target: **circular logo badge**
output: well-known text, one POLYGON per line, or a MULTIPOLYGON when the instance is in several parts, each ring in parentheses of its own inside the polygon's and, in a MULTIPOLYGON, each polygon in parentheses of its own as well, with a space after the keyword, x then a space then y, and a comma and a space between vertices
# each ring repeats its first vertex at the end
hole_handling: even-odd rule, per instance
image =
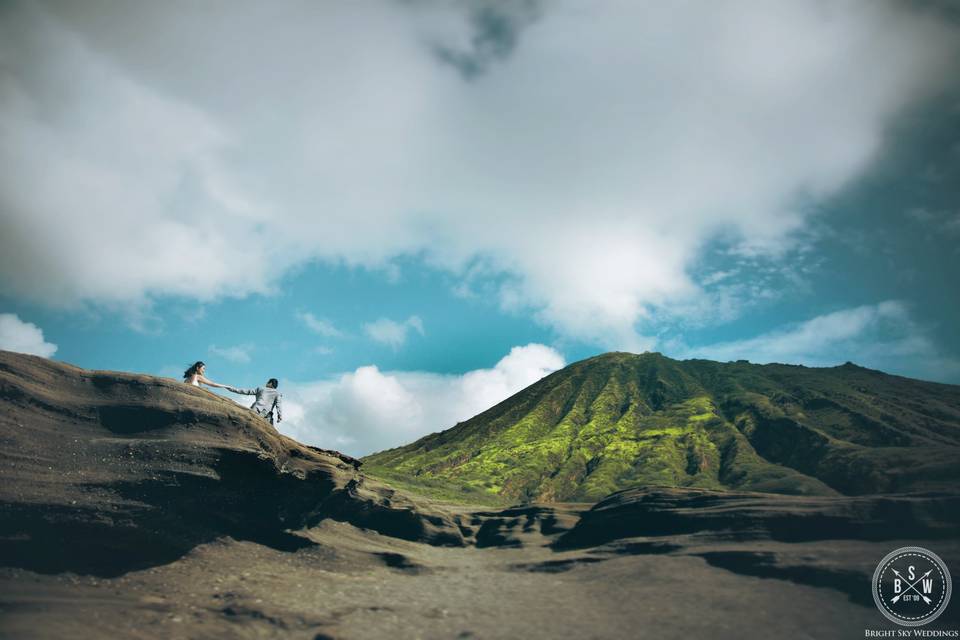
POLYGON ((944 562, 934 553, 921 547, 903 547, 888 554, 878 565, 873 576, 873 598, 880 612, 891 621, 904 626, 921 626, 933 621, 945 610, 950 600, 952 587, 950 574, 944 562))

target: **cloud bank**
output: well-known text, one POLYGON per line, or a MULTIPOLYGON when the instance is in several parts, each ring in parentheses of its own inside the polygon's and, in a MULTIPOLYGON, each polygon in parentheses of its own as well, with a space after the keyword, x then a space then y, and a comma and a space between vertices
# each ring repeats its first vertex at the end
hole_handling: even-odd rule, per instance
POLYGON ((704 291, 689 270, 707 241, 724 233, 746 252, 777 256, 805 224, 808 205, 835 192, 869 168, 895 116, 945 88, 957 74, 958 29, 929 10, 897 2, 742 1, 727 3, 520 3, 509 14, 498 3, 204 3, 118 3, 92 1, 83 3, 5 3, 0 10, 0 160, 5 168, 0 180, 0 292, 47 304, 145 304, 158 295, 204 299, 272 292, 283 272, 314 259, 386 269, 397 256, 414 255, 464 278, 501 275, 496 293, 503 307, 528 311, 562 334, 609 347, 641 350, 654 344, 645 328, 663 311, 701 308, 704 291))
POLYGON ((564 358, 554 349, 538 344, 515 347, 491 369, 480 369, 457 375, 402 371, 385 372, 374 366, 365 366, 329 379, 305 384, 282 383, 286 416, 280 427, 281 431, 305 443, 337 448, 353 455, 365 455, 376 451, 409 443, 428 433, 444 430, 487 409, 563 366, 564 358))
POLYGON ((2 313, 0 317, 0 349, 4 350, 36 355, 49 358, 53 356, 58 349, 57 345, 45 341, 42 330, 34 324, 22 321, 16 314, 2 313))
POLYGON ((746 359, 756 363, 787 363, 818 367, 838 366, 849 360, 862 366, 913 377, 935 380, 960 374, 960 361, 943 355, 925 327, 919 325, 913 320, 908 306, 903 301, 889 300, 875 305, 864 305, 825 314, 747 339, 719 343, 690 349, 679 343, 672 345, 670 356, 678 358, 702 358, 720 361, 746 359))

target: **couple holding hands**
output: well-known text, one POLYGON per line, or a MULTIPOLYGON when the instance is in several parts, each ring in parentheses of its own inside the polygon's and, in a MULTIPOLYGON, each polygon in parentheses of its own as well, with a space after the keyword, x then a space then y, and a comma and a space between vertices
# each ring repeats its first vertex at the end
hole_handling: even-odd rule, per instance
POLYGON ((253 389, 242 389, 213 382, 205 377, 205 363, 198 361, 188 368, 184 373, 184 382, 198 387, 202 384, 212 387, 223 388, 238 394, 255 396, 256 400, 250 408, 260 416, 268 420, 273 424, 277 424, 281 421, 282 395, 277 391, 278 383, 276 378, 269 379, 264 386, 253 389), (274 408, 276 412, 276 418, 274 421, 274 408))

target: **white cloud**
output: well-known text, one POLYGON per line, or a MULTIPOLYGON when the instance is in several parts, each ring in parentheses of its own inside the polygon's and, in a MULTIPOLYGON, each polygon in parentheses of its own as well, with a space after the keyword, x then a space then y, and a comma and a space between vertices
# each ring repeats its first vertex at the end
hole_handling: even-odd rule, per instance
POLYGON ((889 300, 873 305, 865 305, 825 314, 747 339, 690 348, 680 343, 671 344, 667 355, 678 358, 703 358, 721 361, 744 359, 761 364, 776 362, 812 366, 837 366, 847 361, 886 372, 932 380, 940 380, 960 374, 960 361, 942 355, 926 328, 918 325, 912 318, 908 307, 901 301, 889 300))
POLYGON ((3 288, 11 293, 56 304, 87 299, 103 302, 138 301, 155 292, 209 299, 221 294, 266 291, 269 265, 261 242, 251 242, 250 225, 263 219, 234 189, 218 157, 231 147, 230 137, 212 116, 183 100, 165 96, 126 74, 119 64, 94 50, 80 35, 66 31, 34 8, 23 8, 19 19, 4 23, 0 56, 26 74, 4 74, 0 112, 0 161, 6 167, 0 189, 5 218, 0 264, 4 273, 3 288))
POLYGON ((91 2, 7 5, 0 25, 0 52, 9 71, 0 78, 0 203, 5 217, 0 242, 0 292, 51 304, 89 300, 116 304, 169 294, 205 299, 270 291, 279 276, 295 265, 318 259, 387 269, 399 255, 421 255, 433 265, 463 275, 478 257, 507 280, 496 292, 504 306, 527 310, 565 335, 638 350, 653 344, 636 330, 663 309, 698 308, 703 289, 687 273, 706 241, 721 231, 739 238, 741 254, 778 255, 806 222, 803 205, 834 193, 869 167, 894 116, 955 80, 959 37, 952 23, 904 3, 740 0, 732 3, 557 2, 506 17, 516 26, 509 42, 478 38, 462 4, 422 3, 191 4, 91 2), (151 25, 129 39, 132 25, 151 25))
POLYGON ((246 342, 245 344, 226 347, 219 347, 215 345, 210 345, 208 351, 212 354, 223 358, 231 362, 242 364, 249 363, 251 359, 250 353, 255 346, 246 342))
POLYGON ((396 349, 405 344, 409 331, 417 331, 421 336, 425 334, 422 321, 418 316, 413 315, 403 322, 397 322, 387 318, 381 318, 373 322, 364 325, 364 332, 372 339, 396 349))
POLYGON ((340 337, 343 335, 341 331, 335 327, 331 321, 323 318, 318 318, 313 314, 309 312, 296 313, 298 319, 313 332, 325 337, 340 337))
POLYGON ((58 350, 57 345, 45 341, 42 330, 34 324, 22 321, 16 314, 2 313, 0 317, 0 349, 11 351, 36 355, 49 358, 58 350))
POLYGON ((514 348, 491 369, 480 369, 457 375, 402 371, 384 372, 372 364, 325 380, 302 384, 284 383, 282 387, 286 408, 282 431, 303 442, 360 455, 408 443, 426 434, 448 428, 485 410, 564 365, 564 358, 553 349, 538 343, 514 348))

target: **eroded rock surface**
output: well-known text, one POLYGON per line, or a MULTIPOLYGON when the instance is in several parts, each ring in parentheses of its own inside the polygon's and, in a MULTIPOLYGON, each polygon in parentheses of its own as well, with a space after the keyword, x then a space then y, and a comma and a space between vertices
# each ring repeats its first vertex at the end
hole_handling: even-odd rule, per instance
POLYGON ((301 444, 277 432, 272 425, 242 407, 205 390, 166 379, 118 372, 90 371, 36 357, 0 352, 0 470, 0 563, 49 572, 68 570, 109 575, 174 560, 198 545, 224 535, 281 549, 295 549, 310 543, 292 533, 331 518, 401 538, 439 544, 464 545, 460 529, 449 514, 422 506, 382 484, 367 480, 351 457, 301 444))

